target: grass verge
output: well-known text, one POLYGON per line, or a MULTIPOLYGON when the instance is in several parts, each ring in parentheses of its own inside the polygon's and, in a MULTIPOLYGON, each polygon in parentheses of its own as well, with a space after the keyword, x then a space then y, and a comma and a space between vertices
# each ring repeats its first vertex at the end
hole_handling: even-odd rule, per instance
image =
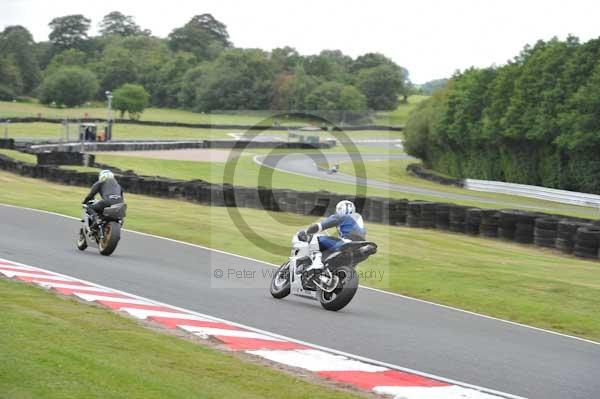
POLYGON ((0 354, 0 390, 2 398, 145 398, 217 398, 232 397, 263 398, 279 397, 283 388, 289 398, 346 398, 360 396, 300 380, 294 376, 243 360, 235 355, 221 352, 166 333, 158 333, 142 326, 137 322, 107 310, 49 294, 36 287, 0 279, 0 311, 2 318, 0 325, 0 340, 2 347, 0 354))
MULTIPOLYGON (((147 108, 142 114, 140 119, 146 121, 162 121, 188 123, 239 124, 254 124, 261 123, 272 124, 266 120, 272 114, 267 111, 254 111, 223 113, 197 113, 184 110, 161 108, 147 108)), ((94 106, 71 108, 52 108, 36 102, 26 103, 0 101, 0 115, 3 119, 13 117, 36 117, 40 115, 46 118, 67 118, 71 119, 92 118, 105 119, 107 115, 106 104, 98 103, 94 106)), ((407 103, 401 103, 395 111, 379 112, 374 117, 374 123, 388 125, 404 125, 410 112, 420 102, 429 96, 415 95, 409 97, 407 103)), ((277 120, 282 124, 306 124, 306 121, 291 119, 277 120)), ((115 117, 119 115, 116 111, 115 117)))
MULTIPOLYGON (((233 129, 212 129, 141 125, 116 123, 113 127, 113 140, 202 140, 206 139, 223 140, 230 140, 234 138, 231 134, 245 135, 246 131, 233 129)), ((70 123, 68 135, 65 127, 60 124, 40 122, 32 123, 11 123, 8 128, 8 137, 23 140, 29 139, 34 140, 69 141, 78 140, 78 123, 70 123)), ((359 131, 349 131, 341 135, 323 131, 318 133, 321 139, 331 139, 335 137, 357 139, 385 138, 394 139, 400 138, 400 132, 371 130, 363 130, 359 131)), ((260 134, 287 139, 287 132, 279 130, 270 130, 260 134)), ((100 132, 103 128, 103 123, 99 122, 97 127, 100 132)), ((0 132, 4 136, 4 125, 0 124, 0 132)))
POLYGON ((409 115, 412 110, 416 108, 419 103, 429 98, 429 96, 421 95, 413 95, 408 97, 407 103, 400 103, 395 110, 391 111, 378 112, 375 117, 375 122, 379 124, 386 125, 405 125, 409 115))
MULTIPOLYGON (((367 177, 371 179, 435 190, 452 194, 468 195, 485 199, 494 199, 498 204, 470 200, 454 199, 450 197, 446 200, 427 195, 407 193, 368 187, 366 191, 368 195, 395 198, 417 199, 438 202, 443 201, 484 208, 508 208, 521 207, 530 210, 587 218, 598 218, 597 210, 590 208, 507 195, 471 191, 426 181, 407 174, 406 165, 413 161, 403 160, 391 160, 387 161, 365 161, 367 177)), ((200 179, 215 183, 224 182, 225 163, 168 160, 97 153, 95 161, 124 170, 132 170, 141 175, 156 176, 185 180, 200 179)), ((356 193, 355 187, 349 184, 333 182, 316 177, 300 176, 274 170, 271 178, 265 175, 261 177, 261 167, 253 161, 253 156, 271 152, 271 150, 252 149, 239 158, 233 181, 239 186, 254 187, 260 186, 307 191, 315 191, 324 190, 351 195, 356 193)), ((0 153, 24 162, 36 163, 35 156, 12 150, 0 149, 0 153)), ((88 172, 97 172, 97 169, 78 166, 60 166, 63 168, 88 172)), ((342 172, 352 174, 352 168, 342 165, 342 172)), ((296 150, 283 150, 278 152, 299 152, 296 150)), ((321 167, 328 167, 324 163, 321 167)))
MULTIPOLYGON (((360 266, 366 270, 381 271, 386 275, 384 279, 363 280, 363 284, 539 327, 576 335, 600 341, 600 263, 562 256, 558 252, 496 240, 486 239, 436 231, 368 224, 369 238, 379 244, 380 252, 360 266)), ((127 228, 208 246, 278 264, 289 255, 286 243, 294 232, 315 220, 299 215, 268 212, 251 209, 238 209, 243 218, 263 239, 285 246, 278 252, 272 253, 246 239, 232 222, 227 208, 209 207, 182 201, 160 199, 136 195, 127 195, 128 209, 127 228)), ((86 189, 54 184, 0 172, 0 202, 56 212, 79 217, 79 202, 88 193, 86 189)))

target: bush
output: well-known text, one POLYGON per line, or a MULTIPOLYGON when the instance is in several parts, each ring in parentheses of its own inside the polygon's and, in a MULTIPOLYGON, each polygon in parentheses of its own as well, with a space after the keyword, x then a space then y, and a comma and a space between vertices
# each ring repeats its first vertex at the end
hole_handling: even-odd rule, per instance
POLYGON ((55 103, 60 106, 64 105, 70 107, 80 105, 93 98, 98 89, 98 82, 95 75, 88 70, 78 67, 64 67, 59 69, 45 78, 42 84, 40 94, 40 102, 47 104, 55 103))
POLYGON ((143 86, 134 84, 125 84, 114 91, 113 107, 121 112, 121 119, 127 111, 131 119, 137 119, 147 106, 149 101, 149 93, 145 90, 143 86))
POLYGON ((527 46, 513 62, 501 67, 478 69, 473 68, 453 76, 446 86, 421 105, 411 114, 405 130, 405 147, 408 153, 422 159, 425 165, 437 171, 459 177, 487 179, 581 191, 600 193, 600 162, 597 155, 600 149, 600 112, 600 38, 581 44, 572 36, 565 41, 553 39, 548 42, 539 41, 534 47, 527 46))

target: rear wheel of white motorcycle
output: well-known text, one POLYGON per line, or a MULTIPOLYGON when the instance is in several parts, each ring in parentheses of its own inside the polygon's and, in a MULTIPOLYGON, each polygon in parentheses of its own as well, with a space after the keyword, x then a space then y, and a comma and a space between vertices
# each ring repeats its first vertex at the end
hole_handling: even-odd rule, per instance
POLYGON ((116 248, 120 238, 121 225, 117 222, 108 222, 104 227, 104 236, 103 240, 100 240, 98 244, 100 253, 103 255, 108 256, 112 254, 116 248))
POLYGON ((77 238, 76 244, 78 249, 82 251, 86 249, 88 245, 87 246, 87 241, 85 236, 83 228, 80 228, 77 238))
POLYGON ((333 311, 337 311, 345 307, 352 299, 356 293, 358 288, 358 275, 352 267, 346 266, 340 266, 332 273, 340 279, 337 286, 331 293, 321 289, 318 290, 318 298, 323 308, 333 311))
POLYGON ((282 266, 278 268, 272 279, 270 287, 270 293, 274 298, 281 299, 289 295, 291 286, 290 281, 290 277, 289 262, 285 262, 282 266))

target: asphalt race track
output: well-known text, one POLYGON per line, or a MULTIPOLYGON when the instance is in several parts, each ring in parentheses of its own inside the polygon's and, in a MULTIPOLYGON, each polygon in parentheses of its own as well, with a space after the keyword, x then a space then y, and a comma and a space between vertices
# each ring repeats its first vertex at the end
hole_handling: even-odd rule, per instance
POLYGON ((102 257, 93 247, 81 253, 75 248, 74 241, 79 221, 54 215, 0 205, 0 257, 52 270, 160 301, 335 349, 484 387, 531 398, 556 399, 598 399, 600 395, 600 345, 400 297, 361 288, 353 302, 344 310, 336 313, 323 310, 318 303, 295 297, 278 300, 271 298, 267 288, 268 280, 258 280, 260 288, 211 288, 211 265, 226 268, 264 269, 268 266, 238 257, 126 231, 113 257, 102 257))
POLYGON ((504 207, 511 206, 518 208, 530 208, 526 205, 506 202, 469 194, 459 194, 407 185, 396 184, 358 177, 343 173, 344 168, 351 168, 351 165, 343 165, 340 172, 333 174, 329 174, 324 170, 318 170, 315 164, 327 162, 331 165, 356 160, 369 161, 391 159, 412 159, 409 155, 397 154, 384 154, 331 153, 314 155, 312 159, 308 154, 293 153, 295 154, 273 154, 255 157, 255 162, 273 169, 304 176, 341 183, 361 185, 385 190, 424 195, 439 198, 444 201, 453 200, 466 200, 499 205, 504 207))

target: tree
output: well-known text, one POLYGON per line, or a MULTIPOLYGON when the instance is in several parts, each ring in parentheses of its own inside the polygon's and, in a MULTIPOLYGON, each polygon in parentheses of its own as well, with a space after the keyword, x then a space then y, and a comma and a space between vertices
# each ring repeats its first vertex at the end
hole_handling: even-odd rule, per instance
POLYGON ((28 30, 20 25, 6 27, 0 35, 0 54, 10 54, 13 58, 20 75, 20 79, 23 83, 22 92, 29 94, 36 88, 40 80, 40 70, 35 56, 34 49, 35 43, 32 36, 28 30))
POLYGON ((148 93, 143 86, 132 84, 125 84, 114 91, 113 106, 115 109, 119 110, 122 118, 127 111, 131 119, 138 119, 140 115, 148 105, 150 95, 148 93))
POLYGON ((184 51, 192 53, 200 60, 210 60, 215 58, 224 49, 231 47, 227 30, 225 25, 217 20, 210 14, 202 14, 195 16, 187 23, 182 27, 174 29, 168 36, 168 43, 170 48, 174 51, 184 51))
POLYGON ((328 80, 333 80, 346 83, 350 83, 351 79, 349 74, 349 70, 352 63, 352 59, 338 50, 323 50, 317 55, 312 55, 304 58, 303 67, 307 74, 310 75, 328 80))
POLYGON ((157 74, 150 89, 152 104, 162 107, 177 107, 181 104, 179 95, 183 79, 187 71, 196 65, 196 59, 192 54, 179 52, 167 62, 159 69, 157 74))
POLYGON ((69 15, 52 19, 49 25, 51 31, 49 35, 49 38, 55 48, 59 51, 71 48, 82 48, 84 43, 88 38, 87 33, 90 27, 91 20, 80 14, 76 14, 74 15, 69 15))
POLYGON ((222 110, 267 109, 270 101, 273 76, 272 67, 265 51, 254 49, 232 49, 224 52, 213 62, 206 65, 204 71, 204 78, 197 83, 195 109, 202 111, 222 110))
POLYGON ((384 65, 396 65, 392 60, 382 54, 378 53, 367 53, 356 58, 351 67, 351 72, 357 73, 363 69, 372 68, 384 65))
POLYGON ((52 74, 47 76, 42 83, 40 100, 46 104, 55 103, 60 106, 65 105, 69 107, 80 105, 92 98, 98 89, 98 83, 96 77, 91 71, 78 67, 63 67, 52 74))
POLYGON ((307 109, 306 100, 309 94, 319 85, 319 81, 316 77, 307 75, 301 66, 295 70, 293 74, 280 74, 275 80, 273 86, 273 96, 271 102, 271 109, 275 110, 292 111, 302 111, 307 109))
POLYGON ((198 99, 198 88, 202 86, 209 73, 210 65, 209 63, 205 63, 187 70, 182 78, 179 90, 178 98, 181 105, 186 108, 193 109, 197 103, 198 99))
POLYGON ((306 99, 306 105, 308 110, 317 111, 324 117, 336 122, 344 122, 359 119, 365 115, 367 103, 366 98, 356 87, 335 82, 327 82, 314 89, 306 99))
POLYGON ((0 56, 0 100, 11 101, 17 97, 21 92, 23 88, 23 84, 21 80, 21 75, 17 66, 12 57, 4 56, 0 56))
POLYGON ((75 66, 85 68, 87 62, 87 58, 86 54, 82 51, 75 49, 69 49, 55 55, 49 64, 46 68, 44 72, 46 76, 49 75, 66 66, 75 66))
POLYGON ((113 11, 104 16, 102 20, 99 24, 101 35, 106 36, 110 35, 129 36, 144 34, 148 35, 152 32, 146 30, 142 30, 139 25, 136 24, 132 16, 125 15, 118 11, 113 11))
POLYGON ((418 86, 418 91, 426 95, 430 95, 434 93, 436 91, 443 88, 446 84, 448 81, 448 79, 444 78, 440 79, 435 79, 418 86))
POLYGON ((156 90, 160 87, 161 69, 173 59, 174 55, 168 48, 165 40, 142 35, 122 37, 123 36, 114 35, 104 39, 109 42, 106 44, 99 60, 95 65, 94 69, 101 78, 106 89, 111 90, 125 83, 134 83, 142 85, 151 95, 151 100, 158 98, 156 90), (115 80, 114 84, 109 76, 113 76, 115 80))
POLYGON ((111 91, 121 86, 126 83, 134 83, 138 81, 138 67, 130 52, 124 48, 118 47, 110 47, 103 53, 101 61, 96 65, 96 71, 100 79, 100 93, 107 91, 111 91))
POLYGON ((302 59, 301 55, 293 47, 285 46, 287 47, 273 49, 270 54, 270 58, 273 65, 273 69, 275 73, 293 72, 296 67, 301 63, 302 59))
POLYGON ((397 108, 399 95, 404 91, 404 78, 400 69, 396 66, 388 64, 384 64, 377 66, 360 70, 357 80, 357 84, 367 99, 367 104, 369 108, 376 110, 393 110, 397 108))

